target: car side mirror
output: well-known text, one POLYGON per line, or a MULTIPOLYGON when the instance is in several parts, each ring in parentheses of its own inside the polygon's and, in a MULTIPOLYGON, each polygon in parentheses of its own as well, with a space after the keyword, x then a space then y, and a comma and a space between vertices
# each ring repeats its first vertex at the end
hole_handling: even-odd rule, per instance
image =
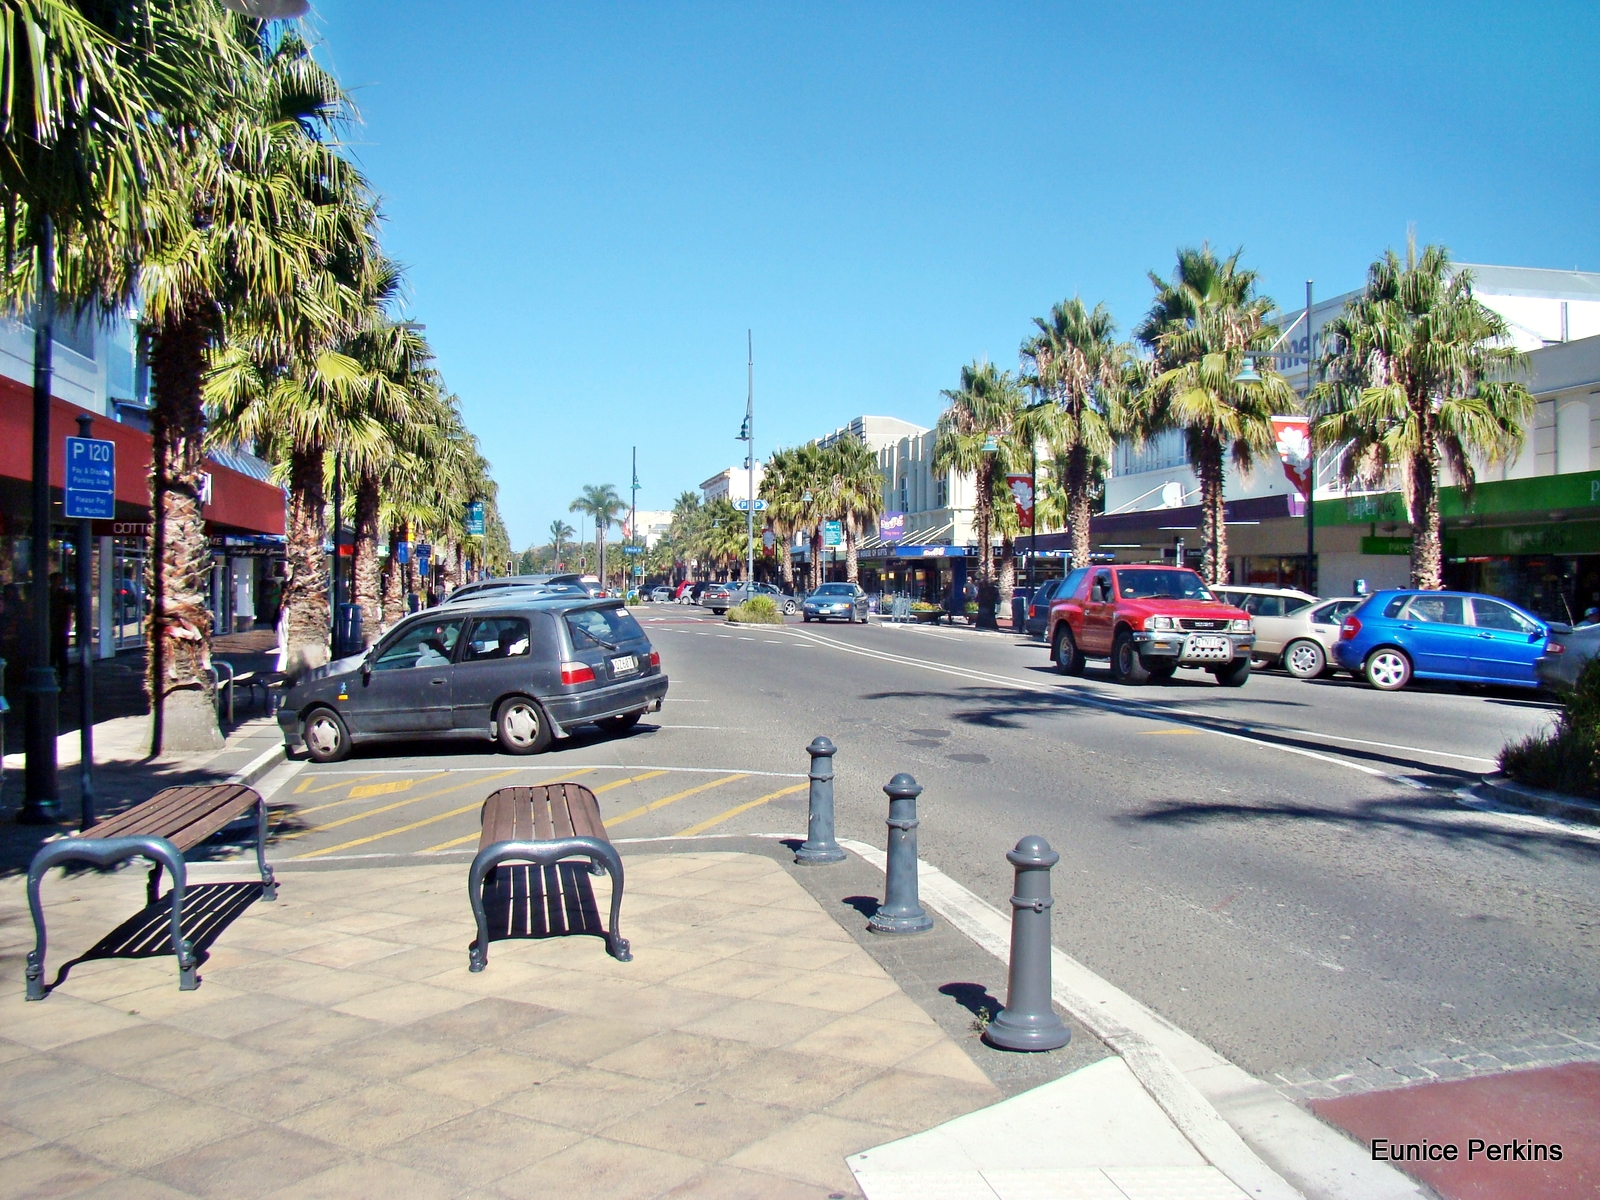
POLYGON ((363 660, 361 667, 361 675, 364 687, 369 683, 373 671, 370 656, 363 660))
POLYGON ((1536 631, 1529 634, 1529 642, 1534 643, 1542 641, 1545 639, 1545 635, 1536 631))

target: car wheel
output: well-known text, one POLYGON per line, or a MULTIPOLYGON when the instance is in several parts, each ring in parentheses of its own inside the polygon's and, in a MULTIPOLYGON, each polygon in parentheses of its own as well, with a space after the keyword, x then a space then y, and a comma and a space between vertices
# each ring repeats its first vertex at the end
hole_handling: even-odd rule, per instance
POLYGON ((1052 647, 1052 660, 1058 673, 1071 676, 1081 675, 1085 668, 1085 658, 1077 648, 1069 627, 1063 623, 1057 628, 1052 647))
POLYGON ((810 623, 813 619, 812 615, 808 613, 803 614, 803 623, 810 623))
POLYGON ((526 697, 514 696, 502 701, 497 710, 495 718, 497 742, 507 753, 518 755, 528 755, 541 752, 549 746, 553 736, 548 720, 539 705, 526 697))
POLYGON ((1282 664, 1287 672, 1297 678, 1305 680, 1317 678, 1327 669, 1326 653, 1320 643, 1307 639, 1299 639, 1290 643, 1285 649, 1282 656, 1282 664))
POLYGON ((596 724, 610 734, 624 734, 636 726, 644 714, 644 710, 640 709, 624 714, 600 719, 596 724))
POLYGON ((1412 663, 1404 652, 1394 648, 1386 647, 1373 652, 1365 661, 1363 675, 1370 685, 1380 690, 1393 691, 1402 689, 1408 684, 1412 676, 1412 663))
POLYGON ((1149 668, 1152 679, 1159 683, 1163 683, 1173 678, 1177 667, 1175 662, 1154 665, 1149 668))
POLYGON ((1244 685, 1250 676, 1252 663, 1249 658, 1236 660, 1227 666, 1216 668, 1211 671, 1218 684, 1225 687, 1240 687, 1244 685))
POLYGON ((797 610, 797 605, 792 601, 787 601, 783 606, 782 611, 784 615, 794 615, 797 610))
POLYGON ((1150 672, 1143 663, 1132 640, 1131 632, 1125 629, 1117 634, 1114 640, 1111 658, 1111 673, 1114 682, 1134 686, 1142 685, 1150 680, 1150 672))
POLYGON ((329 708, 320 707, 313 710, 305 720, 303 738, 309 758, 316 763, 331 763, 340 761, 349 756, 351 746, 350 736, 344 723, 338 714, 329 708))

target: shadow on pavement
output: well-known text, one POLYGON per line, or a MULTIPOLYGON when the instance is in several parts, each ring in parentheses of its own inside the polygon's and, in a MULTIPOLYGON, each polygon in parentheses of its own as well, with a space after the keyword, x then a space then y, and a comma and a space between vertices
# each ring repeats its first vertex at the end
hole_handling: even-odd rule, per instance
POLYGON ((513 939, 542 939, 575 935, 591 935, 604 939, 605 932, 589 877, 587 863, 565 862, 544 867, 527 864, 500 865, 493 879, 484 881, 484 899, 490 942, 513 939))

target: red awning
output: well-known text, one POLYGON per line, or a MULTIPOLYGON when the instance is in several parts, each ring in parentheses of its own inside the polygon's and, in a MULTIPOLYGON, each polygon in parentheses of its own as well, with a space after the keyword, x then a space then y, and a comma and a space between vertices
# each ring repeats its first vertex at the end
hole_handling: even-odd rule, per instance
MULTIPOLYGON (((77 416, 85 414, 94 417, 93 437, 115 442, 117 462, 116 501, 137 506, 148 516, 152 438, 148 434, 106 416, 88 411, 57 397, 52 397, 50 472, 51 486, 59 491, 65 484, 65 437, 78 435, 77 416)), ((206 470, 212 475, 212 499, 203 512, 208 525, 253 533, 281 535, 285 534, 285 495, 282 489, 208 460, 206 470)), ((27 482, 32 479, 32 389, 10 378, 0 376, 0 476, 27 482)))

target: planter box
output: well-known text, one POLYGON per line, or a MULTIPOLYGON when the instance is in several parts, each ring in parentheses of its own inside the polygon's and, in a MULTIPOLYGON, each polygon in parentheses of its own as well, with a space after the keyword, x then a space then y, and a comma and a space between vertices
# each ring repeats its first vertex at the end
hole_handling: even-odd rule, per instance
POLYGON ((917 622, 927 624, 936 623, 947 614, 943 610, 921 611, 913 610, 910 614, 917 622))

